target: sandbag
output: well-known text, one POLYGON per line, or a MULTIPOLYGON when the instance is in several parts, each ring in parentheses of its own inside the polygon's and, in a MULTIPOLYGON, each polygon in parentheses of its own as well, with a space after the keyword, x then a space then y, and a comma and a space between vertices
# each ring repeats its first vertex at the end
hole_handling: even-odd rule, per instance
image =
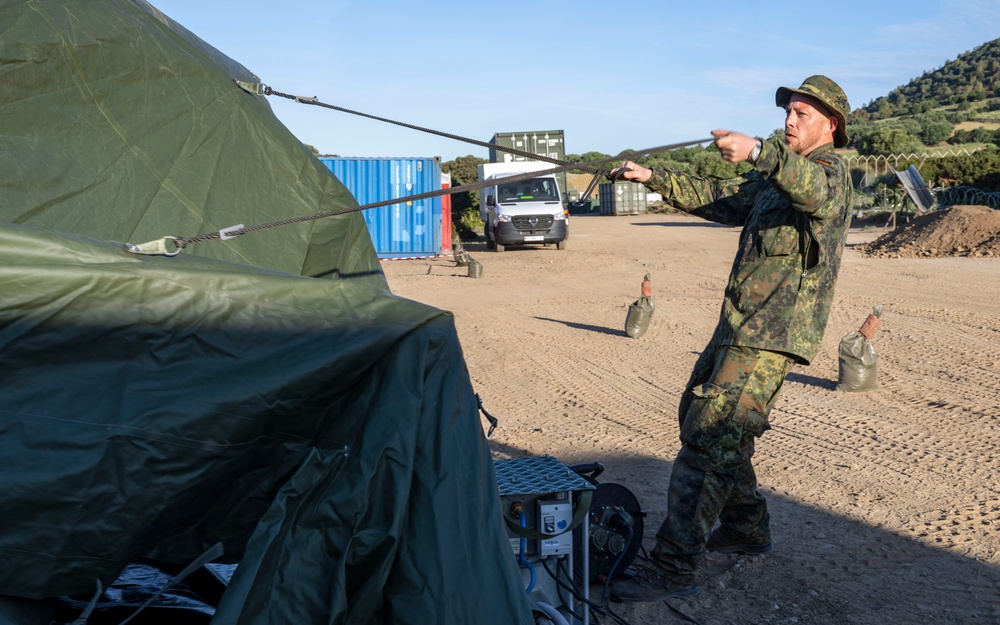
POLYGON ((632 338, 638 338, 644 335, 649 327, 655 307, 653 302, 650 278, 650 274, 645 274, 642 284, 640 298, 630 305, 628 311, 625 324, 625 329, 626 335, 632 338))
POLYGON ((852 392, 874 390, 878 388, 877 379, 877 353, 871 341, 881 324, 882 306, 874 306, 873 311, 858 330, 850 333, 842 338, 839 348, 839 370, 837 390, 852 392))
POLYGON ((483 266, 480 262, 470 257, 467 257, 468 273, 468 277, 475 278, 479 278, 482 276, 483 266))

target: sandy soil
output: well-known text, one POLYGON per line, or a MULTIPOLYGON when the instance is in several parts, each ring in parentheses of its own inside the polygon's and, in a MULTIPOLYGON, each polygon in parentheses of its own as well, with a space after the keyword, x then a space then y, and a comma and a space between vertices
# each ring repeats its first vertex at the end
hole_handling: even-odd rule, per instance
MULTIPOLYGON (((1000 259, 995 257, 888 258, 862 255, 858 248, 886 231, 852 229, 825 341, 813 365, 793 370, 754 458, 759 480, 771 506, 775 551, 761 557, 708 555, 697 597, 672 600, 671 604, 703 625, 777 623, 837 625, 849 624, 1000 623, 1000 259), (884 305, 883 324, 873 341, 877 349, 879 390, 861 393, 837 391, 840 338, 856 330, 876 305, 884 305)), ((393 292, 453 312, 475 390, 500 424, 489 442, 497 458, 550 455, 568 464, 596 461, 606 465, 600 481, 620 483, 637 495, 647 515, 644 546, 649 547, 665 512, 668 475, 678 447, 677 402, 692 365, 713 331, 739 232, 680 214, 651 214, 631 217, 573 216, 568 250, 527 246, 496 253, 468 243, 465 249, 484 266, 479 280, 449 259, 387 261, 383 265, 393 292), (649 332, 635 340, 623 333, 627 306, 638 297, 642 276, 650 272, 657 306, 649 332)), ((632 624, 684 622, 663 602, 652 604, 613 604, 613 609, 632 624)))

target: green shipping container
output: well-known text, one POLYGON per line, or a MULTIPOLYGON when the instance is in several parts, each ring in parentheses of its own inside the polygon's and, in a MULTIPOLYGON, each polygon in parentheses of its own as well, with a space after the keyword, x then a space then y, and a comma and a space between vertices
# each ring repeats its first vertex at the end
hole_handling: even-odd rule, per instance
POLYGON ((631 215, 644 214, 646 210, 646 190, 643 185, 625 181, 610 183, 603 183, 599 185, 599 192, 601 215, 631 215))
MULTIPOLYGON (((553 159, 564 161, 566 155, 563 130, 541 130, 539 131, 528 131, 495 133, 488 143, 504 147, 511 148, 544 156, 553 159)), ((530 160, 534 160, 490 148, 489 159, 491 163, 530 160)), ((564 171, 557 176, 564 203, 568 201, 566 195, 566 175, 564 171)))

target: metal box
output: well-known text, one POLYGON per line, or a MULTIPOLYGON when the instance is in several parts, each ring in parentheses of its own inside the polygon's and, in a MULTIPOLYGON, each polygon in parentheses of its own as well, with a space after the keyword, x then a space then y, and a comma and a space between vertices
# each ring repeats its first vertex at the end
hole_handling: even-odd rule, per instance
MULTIPOLYGON (((596 486, 553 457, 545 456, 494 461, 501 503, 501 512, 513 521, 512 511, 518 511, 522 526, 552 535, 541 540, 519 538, 508 526, 507 533, 515 558, 519 556, 537 570, 537 585, 534 595, 543 596, 548 604, 561 610, 573 607, 564 605, 559 585, 548 575, 543 562, 553 558, 567 558, 569 571, 574 571, 574 558, 581 557, 584 564, 583 595, 589 596, 589 573, 586 567, 589 560, 589 540, 581 541, 581 554, 575 554, 570 520, 573 516, 574 494, 595 490, 596 486)), ((589 514, 583 514, 581 526, 575 529, 589 537, 589 514)), ((583 605, 583 624, 589 623, 589 609, 583 605)), ((575 505, 583 505, 578 497, 575 505)), ((527 572, 522 568, 522 575, 527 577, 527 572)), ((554 564, 551 569, 559 570, 554 564)))

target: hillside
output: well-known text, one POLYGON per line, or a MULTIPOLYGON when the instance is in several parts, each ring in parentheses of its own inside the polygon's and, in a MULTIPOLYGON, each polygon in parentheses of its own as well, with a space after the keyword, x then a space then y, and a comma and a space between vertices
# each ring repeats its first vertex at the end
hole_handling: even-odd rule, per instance
POLYGON ((933 147, 964 146, 972 149, 1000 145, 1000 39, 996 39, 963 54, 939 68, 927 72, 851 113, 848 119, 848 131, 851 138, 850 146, 863 155, 921 153, 933 147))
POLYGON ((957 105, 963 102, 976 103, 1000 97, 1000 39, 996 39, 960 55, 954 61, 948 61, 940 68, 926 72, 905 85, 898 87, 885 96, 879 98, 851 114, 865 117, 860 111, 867 113, 871 119, 884 119, 895 116, 919 114, 949 104, 957 105))

